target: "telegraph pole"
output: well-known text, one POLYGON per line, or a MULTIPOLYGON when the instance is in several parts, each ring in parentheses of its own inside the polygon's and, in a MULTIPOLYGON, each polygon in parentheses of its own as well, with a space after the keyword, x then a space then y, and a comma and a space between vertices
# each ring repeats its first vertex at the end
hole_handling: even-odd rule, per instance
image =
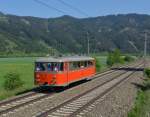
POLYGON ((147 50, 147 32, 145 30, 145 36, 144 49, 144 69, 146 66, 146 62, 147 50))
POLYGON ((90 49, 89 40, 89 33, 87 31, 87 53, 88 57, 90 53, 90 49))
POLYGON ((147 51, 147 33, 145 31, 145 36, 144 49, 144 56, 146 59, 147 51))

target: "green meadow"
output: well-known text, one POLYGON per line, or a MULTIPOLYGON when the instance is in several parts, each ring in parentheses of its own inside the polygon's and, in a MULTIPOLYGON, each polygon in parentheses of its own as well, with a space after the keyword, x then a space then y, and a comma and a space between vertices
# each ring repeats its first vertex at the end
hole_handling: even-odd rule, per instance
MULTIPOLYGON (((32 89, 34 86, 34 62, 36 58, 34 57, 25 57, 23 58, 0 58, 0 100, 5 99, 5 98, 13 96, 25 91, 28 90, 32 89), (3 88, 4 80, 5 82, 4 76, 8 73, 10 72, 14 72, 19 74, 21 79, 22 79, 24 83, 23 87, 16 90, 11 91, 7 91, 3 88)), ((99 59, 103 70, 104 69, 106 68, 106 56, 98 56, 97 58, 99 59)))
POLYGON ((34 62, 35 58, 29 57, 31 58, 26 57, 24 58, 0 58, 0 99, 5 99, 3 98, 9 97, 26 90, 30 89, 34 87, 34 82, 33 84, 34 78, 33 80, 34 72, 34 62), (10 72, 15 72, 19 74, 20 76, 20 77, 24 83, 24 86, 22 88, 12 91, 8 91, 4 90, 3 86, 4 80, 5 82, 4 76, 8 73, 10 72))

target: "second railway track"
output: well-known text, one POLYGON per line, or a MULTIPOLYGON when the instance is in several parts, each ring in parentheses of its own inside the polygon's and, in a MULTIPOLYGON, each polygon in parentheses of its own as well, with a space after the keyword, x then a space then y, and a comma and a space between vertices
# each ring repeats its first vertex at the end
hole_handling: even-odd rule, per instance
MULTIPOLYGON (((77 96, 76 96, 69 100, 51 109, 46 109, 45 112, 41 113, 35 116, 38 117, 71 117, 78 116, 80 117, 82 115, 82 111, 97 100, 109 92, 118 85, 124 81, 129 79, 129 77, 136 71, 127 71, 123 73, 118 75, 116 78, 113 78, 108 81, 105 82, 87 91, 77 96)), ((142 66, 140 65, 139 65, 140 67, 142 66)))
MULTIPOLYGON (((20 97, 18 101, 16 98, 14 102, 13 100, 8 103, 1 104, 0 102, 0 115, 4 115, 8 113, 16 110, 17 108, 25 106, 31 104, 33 104, 40 100, 44 100, 45 98, 49 98, 50 100, 50 95, 53 95, 51 94, 39 94, 37 95, 36 94, 32 95, 30 97, 30 94, 28 98, 28 96, 24 96, 24 97, 22 100, 20 97)), ((107 71, 101 74, 98 74, 94 77, 100 77, 105 75, 110 74, 114 72, 113 70, 109 70, 111 71, 107 71)))

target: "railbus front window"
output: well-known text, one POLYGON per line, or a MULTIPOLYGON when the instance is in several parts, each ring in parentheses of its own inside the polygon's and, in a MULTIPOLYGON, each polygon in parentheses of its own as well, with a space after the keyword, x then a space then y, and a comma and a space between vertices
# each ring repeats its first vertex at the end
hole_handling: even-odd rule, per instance
POLYGON ((64 69, 64 63, 62 62, 58 63, 54 62, 52 63, 48 63, 49 66, 47 67, 50 67, 49 71, 63 71, 64 69))
POLYGON ((94 66, 93 61, 88 61, 88 66, 93 66, 93 64, 94 66))
POLYGON ((35 70, 38 71, 46 71, 50 72, 63 71, 64 69, 64 63, 62 62, 57 63, 59 62, 51 62, 49 63, 36 63, 36 64, 35 68, 36 66, 35 70))
POLYGON ((46 63, 36 63, 36 71, 46 71, 47 70, 46 63))

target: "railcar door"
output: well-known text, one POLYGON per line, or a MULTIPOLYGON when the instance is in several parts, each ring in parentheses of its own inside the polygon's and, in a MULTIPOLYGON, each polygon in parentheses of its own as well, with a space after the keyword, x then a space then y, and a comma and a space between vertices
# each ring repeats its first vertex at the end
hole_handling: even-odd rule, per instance
POLYGON ((61 71, 60 71, 58 75, 59 75, 58 80, 59 80, 59 84, 57 85, 61 86, 65 86, 68 85, 68 64, 65 62, 64 62, 60 64, 62 64, 62 66, 63 66, 61 71))
POLYGON ((54 78, 56 82, 55 83, 56 86, 65 86, 67 82, 67 67, 65 62, 55 62, 55 64, 54 62, 52 66, 53 66, 54 75, 53 73, 53 78, 54 78))
POLYGON ((47 82, 46 77, 47 79, 47 72, 46 63, 38 62, 40 63, 35 63, 35 84, 39 84, 42 85, 46 83, 47 82))
POLYGON ((66 78, 65 76, 66 80, 66 83, 64 84, 68 85, 69 83, 69 74, 68 76, 69 72, 69 62, 65 62, 64 65, 64 71, 66 78))

